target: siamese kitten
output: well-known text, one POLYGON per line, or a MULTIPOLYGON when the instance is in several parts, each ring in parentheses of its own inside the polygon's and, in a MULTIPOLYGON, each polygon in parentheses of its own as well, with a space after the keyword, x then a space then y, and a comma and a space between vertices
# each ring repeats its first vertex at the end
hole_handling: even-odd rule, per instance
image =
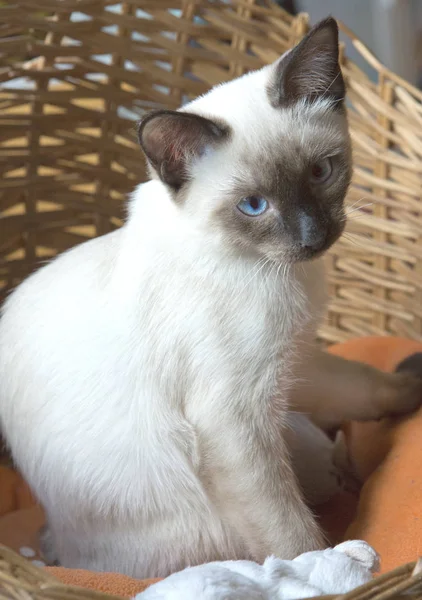
POLYGON ((321 430, 335 428, 345 419, 373 419, 414 409, 421 402, 422 382, 406 374, 389 375, 319 352, 311 343, 324 306, 322 255, 338 238, 344 226, 343 202, 351 175, 351 151, 343 99, 346 92, 338 63, 338 28, 332 18, 317 25, 297 46, 272 65, 215 88, 177 112, 159 111, 146 116, 139 126, 139 140, 151 167, 151 181, 139 186, 131 199, 128 221, 120 230, 76 247, 27 279, 7 300, 0 323, 0 423, 17 464, 47 511, 51 539, 61 565, 119 572, 138 577, 163 576, 184 567, 213 560, 250 559, 261 562, 270 554, 287 559, 324 546, 323 535, 302 496, 287 443, 297 410, 306 413, 321 430))

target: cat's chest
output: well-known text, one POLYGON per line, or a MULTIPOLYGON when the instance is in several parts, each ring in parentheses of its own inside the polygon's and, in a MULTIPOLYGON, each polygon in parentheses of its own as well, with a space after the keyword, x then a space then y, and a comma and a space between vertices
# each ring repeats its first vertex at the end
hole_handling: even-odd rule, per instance
POLYGON ((308 317, 308 305, 302 291, 292 286, 286 290, 276 286, 272 288, 258 285, 245 291, 239 286, 232 286, 228 281, 222 281, 220 285, 205 286, 194 285, 190 291, 188 287, 180 291, 181 297, 185 294, 185 299, 179 308, 179 313, 173 324, 173 330, 178 351, 185 350, 185 356, 189 356, 191 364, 200 370, 201 364, 205 364, 209 373, 212 368, 221 375, 228 372, 245 380, 249 377, 253 379, 260 373, 268 369, 270 363, 277 364, 290 352, 295 339, 300 333, 308 317))

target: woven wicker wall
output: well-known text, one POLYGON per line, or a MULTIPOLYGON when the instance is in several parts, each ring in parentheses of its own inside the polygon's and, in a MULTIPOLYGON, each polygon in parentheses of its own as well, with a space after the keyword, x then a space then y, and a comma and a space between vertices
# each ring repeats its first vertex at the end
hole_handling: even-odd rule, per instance
MULTIPOLYGON (((134 137, 134 120, 152 107, 176 107, 218 82, 227 80, 273 60, 299 40, 309 27, 305 14, 292 18, 268 0, 131 0, 117 5, 115 0, 17 0, 13 4, 0 1, 0 295, 4 295, 42 261, 78 243, 119 226, 124 215, 124 197, 145 175, 143 160, 134 137)), ((350 115, 355 157, 355 178, 348 197, 351 213, 348 231, 327 258, 331 300, 330 313, 320 335, 328 342, 339 341, 354 335, 393 333, 422 340, 422 254, 421 235, 422 131, 422 94, 380 66, 357 39, 353 43, 374 69, 375 84, 344 56, 342 64, 349 91, 350 115)))

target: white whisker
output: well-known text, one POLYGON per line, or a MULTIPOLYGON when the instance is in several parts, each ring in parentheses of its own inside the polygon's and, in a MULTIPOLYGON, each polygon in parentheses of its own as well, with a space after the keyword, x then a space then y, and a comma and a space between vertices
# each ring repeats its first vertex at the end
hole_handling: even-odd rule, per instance
MULTIPOLYGON (((242 293, 246 288, 257 276, 262 270, 271 260, 270 258, 266 258, 263 263, 259 266, 252 275, 252 276, 246 283, 239 293, 242 293)), ((262 260, 261 258, 256 264, 255 267, 258 267, 258 266, 262 260)))
POLYGON ((360 211, 365 208, 369 207, 373 205, 373 203, 368 203, 354 208, 346 209, 346 215, 349 215, 360 211))
POLYGON ((346 233, 344 233, 343 236, 347 241, 355 245, 360 248, 366 248, 365 244, 361 243, 359 243, 356 239, 352 238, 346 233))
POLYGON ((240 282, 240 284, 244 283, 244 282, 254 270, 267 260, 267 257, 263 256, 265 257, 261 257, 258 261, 254 263, 252 267, 246 274, 242 279, 240 282))

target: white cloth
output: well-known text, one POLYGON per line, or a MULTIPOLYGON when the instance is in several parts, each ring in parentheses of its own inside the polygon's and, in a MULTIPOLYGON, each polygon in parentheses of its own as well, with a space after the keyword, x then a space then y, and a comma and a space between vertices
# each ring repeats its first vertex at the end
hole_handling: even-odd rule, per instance
POLYGON ((373 574, 379 567, 379 557, 373 548, 363 541, 347 541, 333 548, 303 554, 291 561, 278 559, 274 557, 267 558, 262 566, 250 561, 235 561, 215 562, 185 569, 155 584, 136 596, 136 600, 294 600, 327 594, 344 594, 371 580, 373 574))

